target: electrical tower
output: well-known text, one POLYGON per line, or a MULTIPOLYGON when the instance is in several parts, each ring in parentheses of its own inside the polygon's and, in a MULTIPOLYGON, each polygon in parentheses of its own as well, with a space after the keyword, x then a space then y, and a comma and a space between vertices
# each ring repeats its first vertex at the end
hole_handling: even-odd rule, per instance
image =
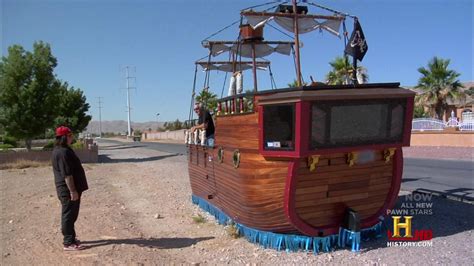
POLYGON ((131 111, 130 94, 130 90, 136 88, 130 87, 130 79, 134 79, 136 77, 130 77, 129 74, 129 66, 127 66, 125 67, 126 75, 126 81, 127 99, 127 113, 128 131, 128 135, 126 136, 130 137, 132 136, 131 127, 131 111))

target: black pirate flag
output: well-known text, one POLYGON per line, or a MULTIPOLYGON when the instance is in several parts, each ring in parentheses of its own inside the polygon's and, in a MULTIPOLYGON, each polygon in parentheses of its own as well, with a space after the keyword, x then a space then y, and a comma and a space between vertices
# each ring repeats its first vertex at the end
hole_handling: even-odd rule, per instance
POLYGON ((355 25, 348 44, 347 45, 345 49, 345 53, 346 53, 357 59, 361 62, 368 49, 368 46, 364 35, 361 27, 358 21, 359 20, 355 20, 355 25))

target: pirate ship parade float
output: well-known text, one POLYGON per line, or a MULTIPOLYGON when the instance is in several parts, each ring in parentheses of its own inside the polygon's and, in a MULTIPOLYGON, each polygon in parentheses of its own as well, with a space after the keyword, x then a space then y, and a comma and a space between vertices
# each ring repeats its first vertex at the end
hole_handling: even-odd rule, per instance
MULTIPOLYGON (((205 91, 209 82, 209 73, 214 70, 232 73, 228 96, 218 100, 214 115, 215 131, 214 147, 206 146, 205 133, 197 131, 186 133, 189 172, 193 202, 216 217, 220 224, 233 224, 243 236, 255 243, 280 250, 297 250, 328 251, 336 247, 352 246, 352 250, 359 250, 360 239, 380 234, 382 220, 387 210, 393 207, 400 189, 403 163, 402 146, 409 146, 414 93, 401 87, 396 83, 358 84, 356 73, 343 85, 329 85, 321 83, 302 85, 299 35, 313 30, 326 31, 338 36, 343 27, 342 37, 348 41, 345 49, 346 55, 352 55, 356 70, 357 59, 361 60, 368 48, 357 18, 313 3, 293 3, 280 3, 263 11, 241 10, 240 31, 237 41, 203 41, 203 47, 209 50, 208 58, 196 62, 196 74, 199 65, 205 70, 205 91), (257 69, 270 69, 270 62, 262 58, 274 52, 289 55, 293 51, 295 67, 288 64, 288 72, 296 70, 297 87, 258 91, 257 69), (271 23, 293 34, 294 38, 287 42, 263 40, 263 28, 271 23), (242 74, 246 69, 253 74, 253 91, 242 93, 242 74), (354 21, 354 28, 350 38, 346 31, 345 23, 348 18, 354 21), (329 15, 311 15, 308 9, 318 7, 329 15), (228 60, 212 60, 220 54, 228 54, 228 60)), ((194 81, 192 106, 195 101, 196 75, 194 81)))

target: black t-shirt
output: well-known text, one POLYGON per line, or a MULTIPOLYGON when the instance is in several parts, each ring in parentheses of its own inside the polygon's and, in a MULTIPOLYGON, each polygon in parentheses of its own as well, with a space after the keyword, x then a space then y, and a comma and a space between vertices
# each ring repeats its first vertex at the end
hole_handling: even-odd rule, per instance
POLYGON ((55 147, 52 154, 52 164, 55 181, 56 189, 59 197, 64 196, 69 196, 70 192, 66 184, 65 179, 66 176, 73 176, 74 182, 77 192, 81 193, 82 192, 88 189, 88 186, 85 173, 80 160, 76 155, 72 149, 68 147, 55 147))
POLYGON ((212 117, 209 112, 210 111, 205 110, 203 111, 202 111, 200 116, 199 117, 198 124, 205 124, 206 135, 206 139, 207 138, 215 133, 215 129, 212 117))

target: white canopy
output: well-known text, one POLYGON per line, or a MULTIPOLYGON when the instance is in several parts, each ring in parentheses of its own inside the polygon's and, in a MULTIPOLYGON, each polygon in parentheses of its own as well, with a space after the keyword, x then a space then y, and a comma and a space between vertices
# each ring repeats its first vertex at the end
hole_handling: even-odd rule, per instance
MULTIPOLYGON (((313 18, 298 18, 298 29, 299 33, 307 33, 318 29, 321 30, 325 30, 339 37, 340 27, 342 20, 330 19, 325 20, 321 22, 313 18)), ((269 16, 261 16, 245 15, 247 21, 254 29, 259 27, 273 20, 280 26, 286 30, 290 32, 294 32, 293 18, 285 17, 280 17, 268 15, 269 16)))
MULTIPOLYGON (((210 70, 217 70, 227 72, 233 72, 233 66, 235 65, 236 72, 237 71, 242 71, 250 69, 253 67, 252 62, 240 62, 236 61, 238 62, 196 62, 196 64, 200 65, 205 71, 210 70)), ((267 69, 270 64, 270 62, 264 62, 260 61, 256 63, 257 69, 262 70, 267 70, 267 69)))
POLYGON ((248 58, 252 58, 252 49, 253 51, 252 45, 255 45, 255 49, 256 57, 259 58, 267 56, 275 52, 285 55, 290 55, 291 51, 292 43, 281 43, 274 46, 268 44, 268 43, 263 42, 261 43, 256 43, 252 44, 248 43, 235 44, 221 44, 219 43, 210 45, 208 49, 211 49, 211 55, 215 56, 219 55, 225 52, 232 51, 241 56, 248 58))

